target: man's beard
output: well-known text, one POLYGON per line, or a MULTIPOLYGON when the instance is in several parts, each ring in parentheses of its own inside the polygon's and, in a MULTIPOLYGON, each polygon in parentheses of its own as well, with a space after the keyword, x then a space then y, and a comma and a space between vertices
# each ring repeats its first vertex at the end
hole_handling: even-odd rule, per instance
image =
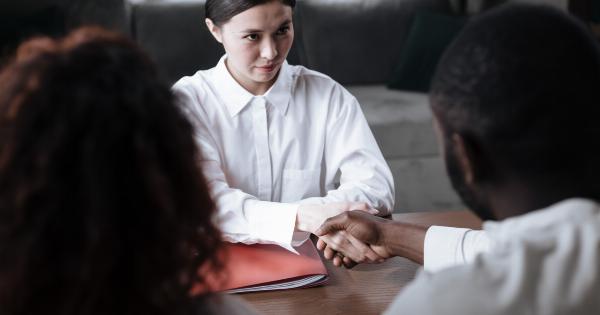
POLYGON ((492 212, 488 201, 479 194, 478 194, 471 188, 467 185, 464 178, 464 174, 460 169, 458 165, 458 161, 453 148, 447 146, 445 152, 445 163, 448 175, 450 179, 453 188, 461 198, 465 205, 481 218, 483 220, 495 220, 496 218, 492 212))

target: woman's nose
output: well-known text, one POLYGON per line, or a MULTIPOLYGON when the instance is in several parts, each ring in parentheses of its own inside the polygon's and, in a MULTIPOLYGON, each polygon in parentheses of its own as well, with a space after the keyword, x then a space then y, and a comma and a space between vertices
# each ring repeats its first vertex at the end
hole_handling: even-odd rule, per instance
POLYGON ((278 54, 277 50, 276 43, 272 38, 266 38, 263 42, 261 46, 261 50, 260 53, 262 58, 269 60, 273 60, 278 54))

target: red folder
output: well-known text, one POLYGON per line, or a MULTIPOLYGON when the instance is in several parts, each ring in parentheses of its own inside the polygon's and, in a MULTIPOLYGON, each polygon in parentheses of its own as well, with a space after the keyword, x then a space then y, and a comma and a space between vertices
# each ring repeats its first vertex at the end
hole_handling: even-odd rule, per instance
MULTIPOLYGON (((309 240, 295 248, 300 255, 291 252, 276 245, 257 244, 249 245, 234 243, 226 243, 224 250, 224 263, 225 267, 222 273, 223 277, 206 277, 210 288, 214 291, 224 291, 230 293, 236 293, 304 288, 322 285, 328 281, 328 273, 313 243, 309 240)), ((192 292, 205 291, 196 286, 192 292)))

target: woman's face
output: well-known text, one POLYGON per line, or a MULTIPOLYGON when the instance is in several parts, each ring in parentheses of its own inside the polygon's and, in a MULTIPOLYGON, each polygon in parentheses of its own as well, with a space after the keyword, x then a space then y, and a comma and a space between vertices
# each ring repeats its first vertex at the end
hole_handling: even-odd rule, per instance
POLYGON ((264 94, 271 86, 276 79, 282 64, 285 60, 293 42, 294 34, 292 22, 292 8, 277 1, 272 1, 253 7, 233 17, 221 26, 217 27, 208 18, 206 22, 208 27, 218 41, 222 43, 227 54, 226 64, 229 71, 236 81, 250 92, 256 95, 264 94))

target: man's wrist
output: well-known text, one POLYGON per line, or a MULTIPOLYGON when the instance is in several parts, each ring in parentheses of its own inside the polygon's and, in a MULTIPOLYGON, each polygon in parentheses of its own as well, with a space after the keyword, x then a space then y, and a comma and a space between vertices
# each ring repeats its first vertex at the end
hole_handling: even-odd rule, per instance
POLYGON ((402 256, 401 246, 399 246, 399 242, 403 242, 402 237, 402 226, 391 220, 388 221, 379 225, 380 233, 380 239, 378 240, 381 246, 385 248, 391 256, 402 256))
POLYGON ((423 257, 424 241, 427 229, 427 227, 403 222, 391 221, 381 225, 381 232, 382 238, 380 242, 388 251, 391 255, 396 256, 404 257, 421 264, 423 263, 423 257))

